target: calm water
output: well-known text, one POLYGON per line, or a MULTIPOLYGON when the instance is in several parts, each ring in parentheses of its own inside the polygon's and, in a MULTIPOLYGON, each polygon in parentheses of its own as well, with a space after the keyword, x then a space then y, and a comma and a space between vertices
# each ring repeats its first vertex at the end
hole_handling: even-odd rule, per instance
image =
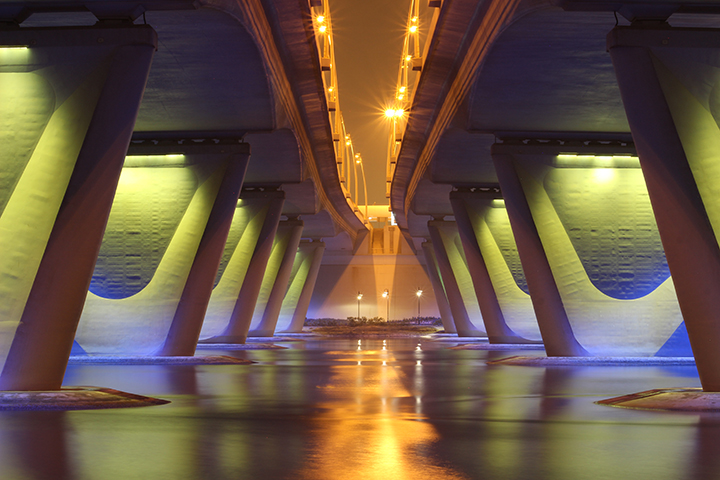
POLYGON ((576 367, 548 368, 486 365, 486 360, 540 352, 449 351, 450 344, 420 339, 369 340, 288 341, 288 350, 236 351, 198 351, 202 354, 227 354, 259 362, 250 366, 70 366, 65 384, 102 386, 172 400, 170 405, 132 409, 62 412, 0 412, 0 478, 5 479, 428 479, 720 479, 720 416, 633 411, 594 405, 595 400, 656 388, 700 386, 694 368, 620 367, 576 367))

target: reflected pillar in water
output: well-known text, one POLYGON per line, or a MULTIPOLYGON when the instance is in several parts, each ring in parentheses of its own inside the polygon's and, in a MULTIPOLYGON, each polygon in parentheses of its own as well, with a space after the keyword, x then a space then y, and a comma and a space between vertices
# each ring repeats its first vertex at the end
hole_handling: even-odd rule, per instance
POLYGON ((52 390, 60 388, 116 188, 157 43, 155 31, 146 25, 115 28, 87 27, 3 30, 0 36, 0 45, 31 45, 20 58, 4 49, 0 58, 4 94, 0 106, 4 118, 12 118, 12 130, 3 132, 3 168, 11 167, 15 185, 11 192, 3 192, 0 241, 2 282, 0 299, 4 327, 0 342, 0 355, 5 359, 0 381, 0 390, 52 390), (37 116, 36 103, 43 112, 37 116))
POLYGON ((12 452, 14 458, 3 461, 3 476, 13 471, 14 463, 29 475, 15 478, 31 478, 35 480, 69 480, 77 478, 73 460, 73 449, 68 445, 67 432, 69 428, 65 412, 24 412, 15 415, 12 421, 3 428, 4 432, 3 436, 10 445, 4 445, 3 451, 12 452))
POLYGON ((273 335, 278 321, 283 299, 286 295, 294 261, 297 254, 302 232, 304 226, 303 222, 294 217, 286 221, 280 222, 276 236, 276 244, 266 269, 262 288, 255 309, 252 322, 249 327, 248 337, 268 337, 273 335))
MULTIPOLYGON (((468 304, 465 300, 467 296, 474 294, 466 265, 459 250, 457 245, 453 242, 454 234, 444 231, 453 227, 455 223, 437 219, 428 222, 428 226, 436 259, 452 315, 458 335, 464 337, 485 336, 485 332, 481 330, 472 322, 468 313, 468 304), (463 275, 462 280, 463 291, 461 291, 461 284, 458 279, 458 275, 463 275)), ((476 315, 481 318, 480 312, 475 301, 476 315)))
POLYGON ((430 279, 443 326, 446 333, 457 333, 445 289, 440 275, 438 263, 433 249, 433 245, 431 241, 426 241, 421 244, 425 256, 428 275, 430 279))
POLYGON ((720 139, 717 109, 718 63, 720 48, 717 42, 718 30, 668 28, 644 30, 627 27, 615 28, 608 35, 608 47, 660 234, 704 391, 720 392, 720 354, 717 349, 720 339, 720 280, 720 249, 717 238, 720 231, 720 203, 717 199, 717 187, 720 177, 717 172, 718 158, 717 144, 720 139))
POLYGON ((283 301, 277 328, 281 333, 301 333, 304 324, 325 250, 325 244, 317 239, 312 241, 302 241, 299 246, 296 261, 298 263, 297 268, 293 268, 294 272, 291 282, 283 301))

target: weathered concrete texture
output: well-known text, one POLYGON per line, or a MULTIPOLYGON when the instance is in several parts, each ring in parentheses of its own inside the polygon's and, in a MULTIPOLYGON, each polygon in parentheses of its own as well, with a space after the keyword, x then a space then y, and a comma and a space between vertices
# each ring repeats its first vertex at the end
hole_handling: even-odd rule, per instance
POLYGON ((538 366, 691 366, 695 364, 694 358, 690 357, 535 357, 513 356, 507 358, 488 362, 488 364, 499 365, 538 366))
POLYGON ((68 364, 95 364, 118 365, 177 365, 238 364, 247 365, 255 363, 249 360, 240 359, 227 356, 127 356, 71 355, 68 364))
POLYGON ((169 401, 156 398, 142 396, 105 388, 83 387, 70 387, 55 391, 10 391, 0 392, 0 411, 18 410, 47 411, 100 409, 137 407, 169 404, 169 401))
POLYGON ((597 404, 631 409, 677 411, 696 412, 720 412, 720 393, 714 392, 704 392, 699 388, 691 388, 681 389, 656 389, 594 402, 597 404))

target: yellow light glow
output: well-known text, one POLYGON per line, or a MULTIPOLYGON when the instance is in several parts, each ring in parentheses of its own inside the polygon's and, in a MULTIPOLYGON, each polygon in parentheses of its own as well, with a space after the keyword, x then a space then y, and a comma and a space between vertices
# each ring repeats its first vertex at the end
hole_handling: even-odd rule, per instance
POLYGON ((416 33, 418 29, 417 25, 412 25, 409 29, 410 33, 416 33))
POLYGON ((418 17, 417 16, 413 16, 411 20, 412 23, 417 23, 418 19, 418 17))
POLYGON ((335 89, 333 88, 335 87, 331 86, 329 88, 328 86, 328 91, 331 92, 335 89))
POLYGON ((124 167, 132 168, 135 167, 150 167, 148 168, 156 167, 177 166, 185 164, 185 154, 174 153, 173 154, 153 155, 127 155, 124 162, 124 167))
POLYGON ((421 297, 423 293, 423 291, 421 290, 417 290, 416 295, 418 296, 416 297, 421 297))
POLYGON ((405 113, 403 109, 397 109, 395 112, 395 116, 398 117, 402 117, 404 114, 405 113))
POLYGON ((322 33, 325 33, 327 29, 327 26, 326 25, 322 25, 319 27, 319 31, 322 33))
POLYGON ((609 181, 613 179, 615 175, 615 169, 609 168, 596 168, 593 172, 595 180, 599 183, 604 183, 609 181))
POLYGON ((0 46, 0 50, 28 50, 28 47, 26 46, 17 45, 15 46, 0 46))
POLYGON ((325 20, 325 16, 323 15, 318 15, 316 18, 316 20, 317 22, 322 24, 325 20))
POLYGON ((405 61, 410 62, 412 60, 412 56, 411 55, 407 55, 405 58, 405 61))
POLYGON ((492 203, 492 207, 495 208, 503 208, 505 207, 505 203, 504 199, 493 199, 492 203))
POLYGON ((401 86, 399 89, 399 92, 404 93, 406 89, 406 87, 405 86, 401 86))
POLYGON ((397 96, 398 100, 403 100, 404 98, 404 94, 400 94, 397 96))
POLYGON ((627 154, 611 155, 594 155, 592 154, 584 155, 573 153, 563 153, 556 156, 556 166, 560 167, 581 168, 640 168, 639 157, 627 154))
POLYGON ((350 146, 351 144, 351 142, 350 141, 346 141, 346 146, 350 146))
POLYGON ((395 109, 386 109, 385 112, 385 116, 388 118, 393 118, 395 115, 395 109))

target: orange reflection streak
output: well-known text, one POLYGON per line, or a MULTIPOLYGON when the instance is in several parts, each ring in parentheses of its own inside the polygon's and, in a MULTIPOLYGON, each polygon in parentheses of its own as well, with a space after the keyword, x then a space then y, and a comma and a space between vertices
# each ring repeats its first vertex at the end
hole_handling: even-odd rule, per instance
POLYGON ((405 388, 394 367, 380 365, 384 361, 391 363, 396 361, 389 351, 366 350, 347 359, 362 360, 362 365, 335 366, 331 381, 321 388, 325 399, 317 405, 324 412, 316 417, 311 426, 315 438, 304 466, 298 474, 298 478, 311 479, 414 479, 463 479, 467 477, 449 468, 434 464, 433 459, 426 456, 430 446, 441 439, 432 425, 423 421, 425 416, 415 413, 415 407, 411 401, 399 399, 413 398, 412 394, 405 388))

